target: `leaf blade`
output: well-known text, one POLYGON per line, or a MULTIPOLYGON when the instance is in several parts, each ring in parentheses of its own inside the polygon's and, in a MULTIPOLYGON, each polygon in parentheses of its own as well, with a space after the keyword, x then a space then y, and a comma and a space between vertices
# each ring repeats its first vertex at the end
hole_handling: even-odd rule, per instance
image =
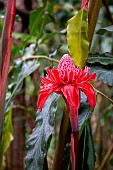
POLYGON ((79 168, 84 170, 85 169, 89 170, 93 170, 95 165, 95 159, 96 161, 94 146, 92 134, 90 122, 89 118, 85 127, 81 137, 80 139, 80 143, 81 149, 80 147, 80 152, 79 159, 80 157, 79 164, 79 168), (82 165, 81 163, 82 161, 82 165))
POLYGON ((85 125, 86 125, 87 121, 90 116, 90 105, 85 94, 82 92, 81 93, 81 102, 79 110, 78 122, 79 132, 79 140, 81 136, 81 135, 85 125))
POLYGON ((82 9, 76 14, 76 15, 69 20, 68 19, 67 32, 67 41, 70 54, 74 61, 76 65, 76 66, 80 66, 82 69, 85 65, 88 57, 89 46, 88 35, 88 29, 87 20, 88 16, 86 11, 82 9))
POLYGON ((43 107, 42 111, 38 111, 37 113, 36 122, 36 127, 33 132, 30 136, 30 138, 27 142, 27 150, 28 150, 26 158, 26 169, 29 170, 38 170, 43 169, 44 158, 45 158, 47 151, 47 142, 51 135, 53 131, 54 127, 54 114, 56 111, 57 110, 56 105, 56 100, 58 99, 58 95, 57 95, 53 93, 48 99, 46 102, 45 106, 43 107))
POLYGON ((5 116, 5 118, 3 130, 2 140, 0 146, 0 170, 2 167, 2 163, 3 157, 9 147, 10 144, 13 139, 13 133, 12 118, 12 110, 10 110, 5 116))
POLYGON ((108 32, 112 33, 113 31, 113 25, 106 27, 98 29, 97 31, 96 29, 96 34, 102 35, 106 33, 107 32, 108 32))
POLYGON ((112 65, 113 63, 113 55, 111 55, 111 54, 107 52, 102 54, 97 53, 93 54, 89 54, 88 61, 88 63, 92 64, 97 63, 99 63, 103 65, 112 65))
POLYGON ((41 7, 31 13, 30 16, 30 22, 29 27, 30 35, 32 35, 38 32, 39 31, 38 28, 39 30, 39 25, 42 19, 43 13, 44 11, 44 7, 41 7))
POLYGON ((8 111, 10 108, 12 104, 13 103, 11 103, 16 94, 20 91, 24 78, 25 78, 31 74, 33 72, 39 67, 39 63, 37 61, 33 60, 34 61, 30 61, 26 62, 23 64, 21 69, 20 72, 17 77, 18 77, 15 83, 15 85, 13 89, 12 93, 6 101, 5 104, 5 112, 9 112, 8 111))
POLYGON ((110 67, 102 66, 90 66, 91 70, 91 74, 92 72, 96 72, 97 77, 96 75, 96 80, 100 80, 105 83, 106 83, 110 86, 113 86, 113 70, 111 65, 111 67, 109 66, 110 67))

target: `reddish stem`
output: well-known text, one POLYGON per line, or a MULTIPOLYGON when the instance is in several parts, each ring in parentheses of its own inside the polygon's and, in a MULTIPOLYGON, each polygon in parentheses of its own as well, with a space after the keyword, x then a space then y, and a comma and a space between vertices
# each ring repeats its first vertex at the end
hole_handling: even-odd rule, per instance
POLYGON ((71 125, 72 130, 71 139, 71 169, 73 170, 77 170, 78 168, 78 144, 79 146, 78 137, 78 109, 74 106, 70 105, 72 104, 67 103, 67 107, 68 107, 69 114, 71 125))
POLYGON ((14 23, 15 13, 15 0, 8 0, 7 5, 6 14, 5 18, 3 31, 2 36, 2 56, 0 60, 1 64, 0 62, 0 142, 1 140, 2 129, 4 118, 4 109, 5 103, 6 89, 8 73, 8 70, 10 58, 11 49, 12 37, 12 32, 14 23))

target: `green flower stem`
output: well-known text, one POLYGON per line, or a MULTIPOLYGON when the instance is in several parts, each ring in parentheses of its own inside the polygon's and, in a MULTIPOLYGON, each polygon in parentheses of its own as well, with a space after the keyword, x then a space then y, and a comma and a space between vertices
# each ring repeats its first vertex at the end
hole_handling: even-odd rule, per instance
POLYGON ((91 0, 90 3, 88 17, 89 32, 89 41, 90 45, 89 48, 91 46, 92 40, 93 37, 96 24, 99 12, 102 2, 102 0, 91 0))
POLYGON ((57 145, 54 158, 53 163, 53 165, 52 170, 63 170, 63 164, 64 150, 66 143, 70 141, 71 128, 68 114, 67 107, 65 107, 64 110, 62 119, 59 133, 57 145))

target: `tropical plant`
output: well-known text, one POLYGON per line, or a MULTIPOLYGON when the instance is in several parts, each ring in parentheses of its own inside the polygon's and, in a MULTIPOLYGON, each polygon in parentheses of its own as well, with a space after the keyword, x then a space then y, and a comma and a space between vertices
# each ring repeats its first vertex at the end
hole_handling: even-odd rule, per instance
MULTIPOLYGON (((94 129, 92 123, 94 118, 99 121, 98 115, 94 113, 99 105, 99 101, 101 98, 98 94, 107 99, 106 109, 101 108, 103 115, 101 115, 101 121, 96 124, 97 131, 98 127, 97 124, 101 124, 110 118, 112 124, 112 113, 111 115, 113 101, 112 96, 108 97, 109 95, 97 88, 106 83, 106 89, 112 89, 113 83, 113 71, 112 67, 113 61, 113 56, 105 50, 103 54, 97 53, 92 54, 91 51, 97 51, 96 43, 99 38, 102 46, 102 41, 100 37, 95 39, 95 35, 104 36, 108 37, 112 34, 113 30, 112 26, 104 25, 104 22, 99 25, 104 27, 95 31, 96 24, 98 26, 97 18, 98 20, 99 11, 103 11, 102 3, 107 10, 109 21, 113 23, 110 7, 112 3, 100 0, 82 0, 81 2, 55 1, 45 0, 38 2, 36 0, 37 9, 28 13, 24 13, 25 16, 29 17, 29 23, 27 28, 27 33, 21 33, 13 32, 14 22, 20 22, 19 17, 15 15, 15 11, 20 12, 16 6, 15 7, 16 0, 7 0, 6 10, 1 40, 2 48, 1 47, 0 66, 0 170, 3 166, 3 158, 13 139, 15 138, 13 130, 12 119, 13 109, 20 109, 26 113, 22 115, 21 119, 27 123, 24 135, 26 135, 26 150, 25 165, 27 170, 41 170, 45 169, 60 170, 64 169, 81 170, 94 170, 96 167, 100 170, 104 167, 107 167, 106 163, 110 157, 112 162, 113 154, 112 156, 113 145, 109 148, 105 157, 101 159, 96 155, 98 149, 93 141, 94 129), (20 94, 21 96, 21 88, 24 92, 25 100, 26 103, 22 105, 15 104, 14 99, 20 94), (30 135, 30 127, 28 123, 29 117, 32 121, 36 120, 36 126, 30 135), (27 106, 27 101, 31 102, 31 99, 36 99, 32 101, 37 103, 37 109, 27 106), (12 37, 17 42, 12 44, 12 37), (33 75, 38 78, 33 81, 33 75), (52 166, 48 165, 52 160, 52 166), (40 76, 41 80, 41 85, 40 82, 40 76)), ((95 137, 95 141, 99 141, 95 137)), ((113 166, 111 162, 109 166, 113 166)), ((24 169, 24 165, 20 170, 24 169)))

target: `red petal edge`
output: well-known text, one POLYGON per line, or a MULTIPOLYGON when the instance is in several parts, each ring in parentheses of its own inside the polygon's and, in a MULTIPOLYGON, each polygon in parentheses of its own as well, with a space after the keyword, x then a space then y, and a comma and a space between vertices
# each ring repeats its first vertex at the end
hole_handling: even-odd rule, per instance
POLYGON ((79 88, 81 88, 81 90, 85 93, 87 97, 91 107, 94 108, 96 104, 96 98, 95 93, 93 87, 87 82, 82 83, 84 84, 79 84, 79 88))
POLYGON ((37 104, 38 108, 38 109, 42 110, 43 107, 47 99, 52 92, 52 88, 50 91, 50 89, 44 93, 41 93, 40 91, 40 93, 37 104))

